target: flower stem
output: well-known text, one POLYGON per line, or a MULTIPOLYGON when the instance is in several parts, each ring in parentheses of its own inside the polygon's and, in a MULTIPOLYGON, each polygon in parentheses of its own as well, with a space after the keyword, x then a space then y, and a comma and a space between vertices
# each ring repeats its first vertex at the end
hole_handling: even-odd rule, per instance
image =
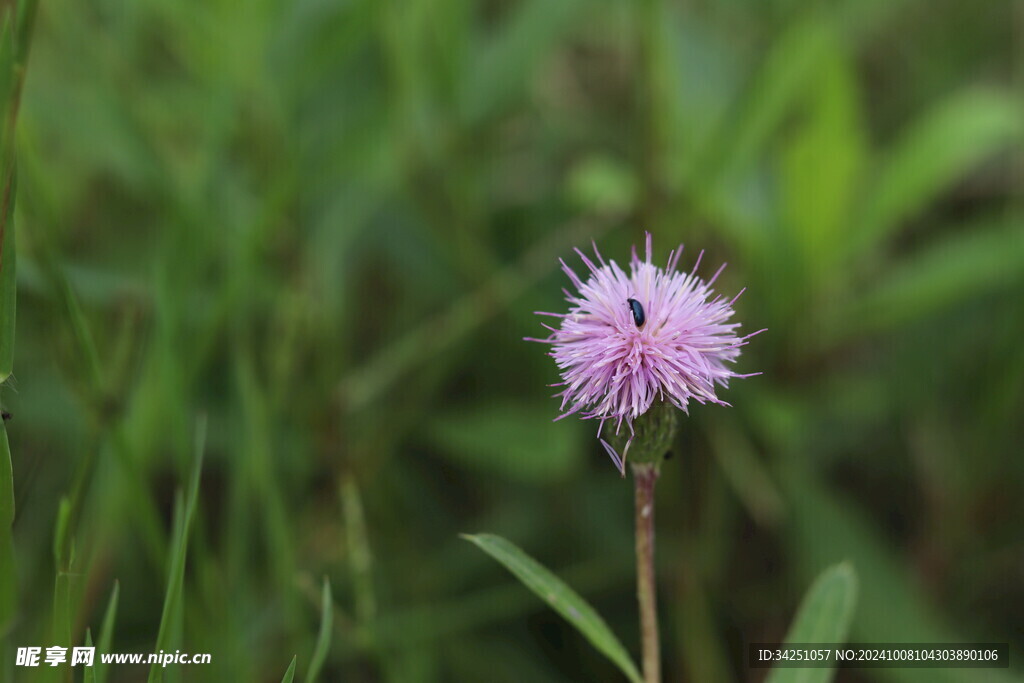
POLYGON ((658 628, 654 563, 654 491, 659 472, 658 463, 636 463, 631 466, 635 483, 635 508, 637 575, 637 594, 639 606, 642 643, 642 666, 645 683, 661 683, 659 632, 658 628))

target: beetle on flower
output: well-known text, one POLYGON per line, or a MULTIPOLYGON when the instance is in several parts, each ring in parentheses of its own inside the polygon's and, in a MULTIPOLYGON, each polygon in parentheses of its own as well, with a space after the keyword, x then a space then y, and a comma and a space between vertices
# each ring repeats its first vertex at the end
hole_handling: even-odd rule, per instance
MULTIPOLYGON (((574 414, 600 421, 598 437, 605 422, 612 420, 617 435, 624 424, 632 436, 634 421, 661 401, 686 412, 690 400, 728 405, 716 395, 716 385, 727 386, 730 378, 753 376, 737 374, 731 368, 749 338, 764 330, 737 337, 739 323, 729 322, 734 314, 733 304, 743 291, 731 299, 713 293, 712 287, 725 264, 706 282, 696 275, 703 252, 689 273, 676 270, 683 246, 671 252, 664 270, 652 263, 652 237, 647 232, 645 258, 641 261, 634 246, 628 274, 612 259, 606 263, 594 245, 597 264, 576 249, 590 273, 585 281, 562 260, 562 267, 577 293, 565 292, 570 306, 569 313, 536 313, 561 319, 560 327, 544 326, 552 332, 546 339, 528 339, 548 344, 561 374, 561 411, 559 419, 574 414)), ((601 442, 623 475, 630 439, 620 455, 602 438, 601 442)))

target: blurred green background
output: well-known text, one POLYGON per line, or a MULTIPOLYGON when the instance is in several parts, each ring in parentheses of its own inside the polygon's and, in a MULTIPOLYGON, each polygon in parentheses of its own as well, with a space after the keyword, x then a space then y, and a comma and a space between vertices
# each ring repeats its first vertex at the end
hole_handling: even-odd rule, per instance
MULTIPOLYGON (((850 558, 861 577, 852 641, 1010 641, 1013 662, 1024 650, 1024 2, 648 0, 387 1, 359 0, 41 0, 18 127, 18 310, 14 374, 2 390, 14 470, 16 607, 3 642, 2 680, 62 680, 65 673, 12 667, 14 647, 97 640, 115 581, 120 585, 111 652, 165 649, 212 653, 212 665, 166 668, 166 681, 279 681, 296 654, 298 681, 307 675, 321 623, 321 580, 330 579, 333 621, 320 681, 621 681, 577 633, 457 533, 486 530, 510 538, 588 597, 636 654, 631 484, 619 478, 587 422, 554 419, 556 369, 542 347, 521 340, 544 332, 532 311, 564 309, 557 259, 593 241, 619 263, 650 229, 658 262, 683 241, 685 269, 706 248, 702 273, 731 263, 716 286, 725 294, 748 288, 736 306, 745 331, 769 328, 745 349, 737 371, 765 373, 733 384, 723 395, 735 408, 693 407, 659 485, 659 574, 666 681, 760 681, 764 672, 747 669, 745 642, 780 640, 811 578, 830 563, 850 558), (205 452, 180 595, 161 618, 181 539, 183 498, 200 449, 205 452)), ((840 682, 1020 680, 1017 665, 1009 671, 842 670, 840 682)), ((109 681, 145 681, 145 666, 110 669, 109 681)))

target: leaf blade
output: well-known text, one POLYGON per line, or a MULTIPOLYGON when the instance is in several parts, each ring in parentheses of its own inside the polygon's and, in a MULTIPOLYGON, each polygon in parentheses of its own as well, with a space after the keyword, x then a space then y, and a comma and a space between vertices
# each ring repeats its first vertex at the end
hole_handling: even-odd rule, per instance
POLYGON ((883 332, 923 319, 993 291, 1013 288, 1024 276, 1024 224, 1019 213, 993 219, 988 218, 965 226, 958 233, 908 256, 888 269, 873 286, 846 307, 838 307, 831 322, 828 343, 834 343, 849 335, 883 332))
MULTIPOLYGON (((82 683, 97 683, 97 675, 95 663, 94 665, 85 667, 83 671, 82 683)), ((89 648, 94 647, 94 643, 92 639, 91 629, 87 627, 85 636, 84 647, 89 648)))
MULTIPOLYGON (((819 575, 803 599, 785 640, 786 644, 799 643, 830 643, 841 644, 846 640, 855 607, 858 588, 856 573, 851 563, 844 562, 828 568, 819 575)), ((834 665, 830 667, 814 668, 774 668, 766 679, 766 683, 826 683, 834 677, 835 669, 834 665)))
POLYGON ((333 621, 333 601, 329 582, 325 576, 323 583, 321 606, 321 624, 308 671, 304 683, 313 683, 318 677, 329 650, 333 621))
POLYGON ((898 228, 903 221, 922 209, 941 191, 997 152, 1019 143, 1024 135, 1024 119, 1019 101, 1003 93, 971 90, 952 95, 913 123, 875 174, 874 189, 867 196, 863 216, 857 229, 851 232, 851 256, 877 244, 898 228))
MULTIPOLYGON (((197 426, 196 447, 196 456, 192 471, 186 496, 182 506, 180 492, 178 498, 176 531, 169 566, 168 581, 163 610, 154 651, 167 649, 173 619, 183 597, 185 567, 189 536, 197 502, 199 485, 205 447, 206 421, 202 418, 197 426)), ((157 662, 150 667, 148 682, 153 683, 163 680, 162 669, 157 662)))
MULTIPOLYGON (((101 653, 109 653, 111 646, 119 599, 119 581, 115 581, 101 627, 99 640, 97 644, 97 651, 101 653)), ((97 659, 94 665, 95 673, 95 683, 106 683, 109 668, 108 664, 103 663, 101 659, 97 659)))
POLYGON ((0 420, 0 634, 4 634, 13 619, 17 600, 16 583, 16 574, 14 564, 13 522, 15 513, 12 460, 5 426, 0 420))
POLYGON ((552 573, 509 541, 493 534, 462 534, 462 538, 472 543, 499 562, 528 588, 542 599, 572 625, 600 652, 610 660, 634 683, 641 683, 642 679, 627 651, 597 612, 579 595, 552 573))
POLYGON ((297 654, 292 660, 282 679, 282 683, 293 683, 297 662, 297 654))
MULTIPOLYGON (((15 232, 13 217, 13 198, 8 204, 8 214, 0 231, 0 293, 0 383, 6 381, 13 371, 16 318, 16 288, 17 284, 15 232)), ((16 192, 16 179, 12 177, 10 193, 16 192)))

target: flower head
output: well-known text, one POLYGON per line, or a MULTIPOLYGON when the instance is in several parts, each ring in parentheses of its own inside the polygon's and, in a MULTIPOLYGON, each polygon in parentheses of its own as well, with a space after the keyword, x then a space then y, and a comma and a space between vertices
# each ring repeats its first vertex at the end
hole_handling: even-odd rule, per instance
MULTIPOLYGON (((585 281, 563 261, 561 265, 577 291, 565 293, 571 309, 566 313, 537 313, 562 319, 559 328, 544 325, 552 332, 548 338, 530 340, 549 344, 561 376, 561 415, 559 419, 579 412, 584 419, 612 420, 617 434, 624 423, 632 435, 634 421, 660 400, 686 411, 690 400, 728 405, 716 395, 716 385, 727 386, 729 378, 751 376, 736 374, 730 367, 751 335, 740 337, 735 333, 740 324, 732 322, 734 300, 714 293, 711 287, 724 265, 706 282, 696 275, 700 257, 690 273, 675 270, 683 247, 671 252, 664 270, 651 262, 652 240, 647 233, 645 258, 641 261, 634 246, 628 274, 612 259, 606 263, 594 246, 597 265, 577 249, 590 274, 585 281)), ((628 440, 621 457, 602 439, 602 443, 622 473, 629 444, 628 440)))

